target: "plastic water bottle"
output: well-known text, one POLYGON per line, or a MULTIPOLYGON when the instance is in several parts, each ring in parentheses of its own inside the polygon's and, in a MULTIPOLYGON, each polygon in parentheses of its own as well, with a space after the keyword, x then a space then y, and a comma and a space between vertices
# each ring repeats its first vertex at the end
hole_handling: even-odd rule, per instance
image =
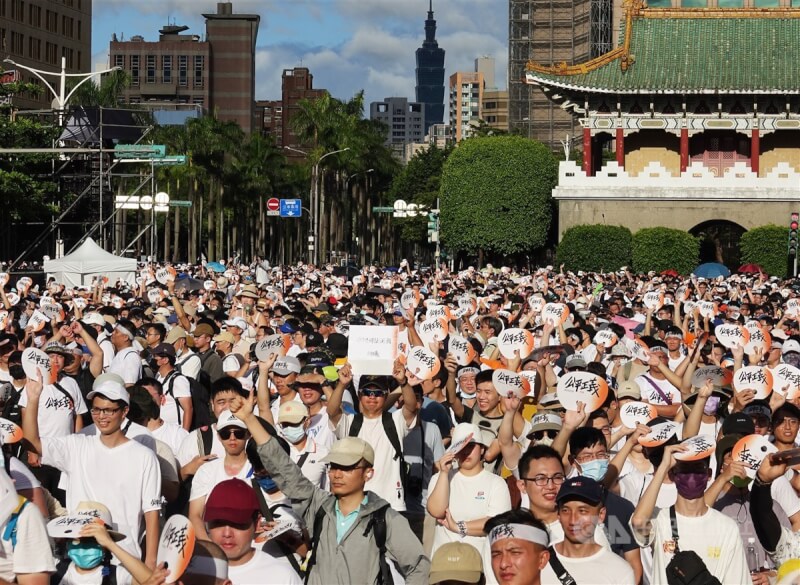
POLYGON ((748 544, 746 550, 746 554, 748 566, 749 570, 751 574, 759 572, 761 569, 755 544, 755 538, 751 537, 748 540, 748 544))

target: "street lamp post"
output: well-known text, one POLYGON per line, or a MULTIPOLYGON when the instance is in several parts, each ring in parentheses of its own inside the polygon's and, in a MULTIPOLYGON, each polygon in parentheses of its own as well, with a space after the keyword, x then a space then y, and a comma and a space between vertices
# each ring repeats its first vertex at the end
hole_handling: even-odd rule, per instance
MULTIPOLYGON (((329 152, 322 155, 317 161, 312 168, 310 192, 310 207, 312 211, 310 215, 311 224, 311 231, 309 238, 310 261, 314 264, 318 264, 319 237, 319 232, 321 217, 321 213, 324 208, 324 195, 320 201, 318 179, 319 181, 319 168, 322 161, 329 156, 350 150, 349 146, 345 148, 329 152)), ((292 151, 300 153, 308 156, 309 153, 289 146, 285 146, 282 148, 292 151)))

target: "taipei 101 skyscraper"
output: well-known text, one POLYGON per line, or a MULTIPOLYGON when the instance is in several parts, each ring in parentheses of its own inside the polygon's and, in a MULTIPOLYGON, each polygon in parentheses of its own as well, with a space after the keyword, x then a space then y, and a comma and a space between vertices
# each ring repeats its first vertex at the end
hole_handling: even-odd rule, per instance
POLYGON ((442 124, 444 119, 445 73, 444 65, 445 57, 445 50, 439 47, 436 38, 436 25, 432 5, 432 0, 430 0, 428 15, 425 24, 425 40, 420 48, 416 49, 416 101, 425 104, 425 114, 424 131, 427 133, 429 127, 433 124, 442 124))

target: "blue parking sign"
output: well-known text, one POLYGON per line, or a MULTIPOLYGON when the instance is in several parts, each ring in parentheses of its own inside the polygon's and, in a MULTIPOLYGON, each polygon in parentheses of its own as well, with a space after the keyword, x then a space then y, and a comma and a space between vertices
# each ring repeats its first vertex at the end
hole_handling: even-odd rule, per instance
POLYGON ((285 218, 290 218, 301 217, 302 213, 302 208, 301 199, 280 199, 280 217, 285 218))

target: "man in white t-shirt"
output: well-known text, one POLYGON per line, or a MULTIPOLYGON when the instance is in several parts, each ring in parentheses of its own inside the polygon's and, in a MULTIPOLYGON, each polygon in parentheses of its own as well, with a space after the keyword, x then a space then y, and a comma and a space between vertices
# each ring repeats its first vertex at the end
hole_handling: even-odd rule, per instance
POLYGON ((134 555, 142 555, 138 543, 146 529, 144 558, 149 567, 154 567, 157 555, 161 501, 161 479, 158 461, 154 452, 126 436, 122 425, 128 410, 129 394, 125 387, 117 381, 109 378, 94 386, 88 397, 91 402, 91 412, 98 434, 92 435, 75 434, 64 437, 40 438, 36 413, 42 392, 42 380, 27 380, 28 407, 23 418, 24 435, 32 450, 42 456, 42 462, 53 466, 66 473, 67 479, 66 491, 67 509, 75 509, 80 501, 99 501, 106 505, 112 513, 118 531, 127 536, 121 545, 134 555))
POLYGON ((542 585, 558 585, 563 582, 557 576, 563 574, 564 570, 570 574, 576 583, 585 583, 617 585, 634 585, 635 580, 633 568, 623 559, 595 540, 596 528, 603 523, 606 512, 603 495, 603 489, 599 483, 589 477, 578 476, 565 480, 560 489, 556 499, 559 522, 564 533, 564 539, 553 546, 549 562, 542 572, 542 585))
POLYGON ((342 377, 351 373, 343 374, 344 368, 339 372, 340 381, 330 398, 327 409, 331 425, 336 431, 337 438, 341 439, 348 436, 356 436, 368 442, 375 451, 375 472, 366 485, 366 489, 375 493, 390 503, 393 509, 400 511, 406 511, 405 498, 401 472, 401 466, 405 464, 402 456, 402 444, 409 431, 417 422, 418 404, 404 367, 397 362, 394 369, 394 378, 401 388, 403 400, 403 406, 392 413, 384 413, 384 408, 389 392, 389 378, 385 376, 364 376, 361 380, 359 390, 360 413, 356 415, 344 414, 341 409, 341 401, 345 385, 342 377), (388 435, 393 431, 394 437, 388 435))
POLYGON ((256 522, 260 509, 258 501, 254 491, 250 485, 240 479, 228 479, 216 485, 208 496, 202 518, 211 541, 220 546, 227 557, 228 563, 228 576, 235 585, 300 585, 302 581, 299 575, 281 559, 277 559, 260 550, 255 549, 252 545, 255 535, 256 522))
POLYGON ((161 418, 167 422, 180 425, 187 431, 191 429, 193 412, 191 390, 189 380, 177 371, 174 366, 176 357, 174 346, 167 343, 162 343, 151 349, 158 370, 156 378, 162 385, 161 418))
POLYGON ((668 366, 669 357, 667 348, 662 345, 656 345, 649 348, 651 358, 648 371, 640 375, 634 380, 640 388, 642 400, 654 405, 659 415, 670 419, 674 418, 680 408, 681 398, 681 391, 669 380, 675 376, 668 366))
POLYGON ((179 326, 174 326, 166 335, 164 342, 174 345, 176 356, 175 368, 186 377, 198 380, 199 375, 202 367, 202 362, 199 355, 188 349, 187 344, 187 339, 188 335, 185 329, 179 326))
POLYGON ((14 484, 2 466, 0 470, 0 583, 17 583, 21 585, 47 585, 49 581, 49 574, 55 571, 55 564, 47 534, 45 521, 37 506, 17 494, 14 488, 14 484), (14 532, 14 537, 6 536, 7 532, 14 532))
POLYGON ((168 445, 172 451, 175 458, 177 458, 182 442, 189 434, 184 428, 175 423, 168 423, 161 418, 164 409, 162 405, 163 393, 163 387, 161 383, 154 378, 145 377, 140 380, 135 387, 141 387, 147 391, 159 413, 157 417, 149 418, 147 422, 147 430, 157 439, 168 445))
POLYGON ((241 356, 233 352, 233 347, 235 343, 235 338, 230 332, 221 332, 213 338, 215 345, 215 349, 217 353, 222 359, 222 369, 225 375, 236 378, 242 366, 241 356))
POLYGON ((141 359, 137 351, 133 346, 133 342, 135 337, 135 329, 132 323, 126 320, 120 320, 114 326, 111 336, 111 341, 114 346, 116 352, 110 365, 106 371, 110 373, 114 373, 122 377, 125 382, 126 387, 130 387, 138 381, 141 376, 141 359))

